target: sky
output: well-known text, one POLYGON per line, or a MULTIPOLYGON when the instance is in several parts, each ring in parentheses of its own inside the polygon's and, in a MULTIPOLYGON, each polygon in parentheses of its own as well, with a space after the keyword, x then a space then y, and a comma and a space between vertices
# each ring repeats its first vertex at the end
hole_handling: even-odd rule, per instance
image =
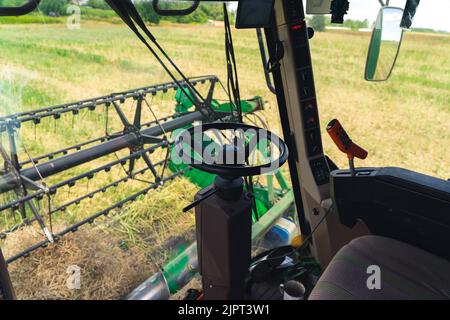
MULTIPOLYGON (((442 30, 450 32, 450 0, 421 0, 420 4, 413 22, 413 28, 431 28, 437 30, 442 30)), ((375 21, 378 11, 381 7, 381 6, 378 0, 349 0, 350 4, 350 9, 346 18, 361 20, 368 19, 371 23, 375 21)), ((406 0, 390 0, 390 6, 397 6, 403 8, 405 7, 406 0)))
MULTIPOLYGON (((416 15, 414 19, 412 27, 417 28, 431 28, 437 30, 450 31, 450 0, 421 0, 420 4, 418 7, 416 15)), ((371 22, 375 21, 377 12, 381 6, 377 0, 350 0, 350 9, 347 16, 350 19, 354 19, 363 20, 367 18, 371 22)), ((404 8, 406 0, 390 0, 390 6, 396 6, 404 8)))

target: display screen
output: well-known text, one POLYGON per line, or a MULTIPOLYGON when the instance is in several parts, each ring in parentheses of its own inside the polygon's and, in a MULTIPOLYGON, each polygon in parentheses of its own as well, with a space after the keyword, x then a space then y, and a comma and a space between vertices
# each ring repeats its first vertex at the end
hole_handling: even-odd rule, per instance
POLYGON ((274 8, 274 0, 241 0, 239 3, 237 15, 236 28, 240 29, 249 28, 264 28, 269 26, 272 15, 274 8))

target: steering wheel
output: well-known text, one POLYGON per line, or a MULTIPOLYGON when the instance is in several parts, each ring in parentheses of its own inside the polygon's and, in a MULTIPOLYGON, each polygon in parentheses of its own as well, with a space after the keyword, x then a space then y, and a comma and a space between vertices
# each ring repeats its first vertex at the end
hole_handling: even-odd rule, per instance
POLYGON ((186 164, 199 170, 225 177, 231 178, 236 177, 255 176, 275 171, 287 161, 288 157, 288 149, 285 143, 278 136, 271 132, 258 127, 239 123, 209 123, 189 128, 177 137, 174 148, 179 158, 186 164))

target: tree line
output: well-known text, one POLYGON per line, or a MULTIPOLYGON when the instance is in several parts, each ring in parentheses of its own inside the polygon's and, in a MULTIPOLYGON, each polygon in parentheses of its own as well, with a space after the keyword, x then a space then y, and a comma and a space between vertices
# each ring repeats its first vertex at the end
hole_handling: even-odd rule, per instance
MULTIPOLYGON (((151 0, 141 0, 135 2, 136 7, 145 21, 150 23, 159 24, 162 20, 177 23, 196 23, 203 24, 211 20, 223 20, 223 7, 221 3, 201 3, 197 10, 195 10, 192 14, 184 16, 178 16, 168 17, 159 15, 154 11, 151 0)), ((170 1, 160 1, 159 7, 162 9, 177 9, 186 8, 188 4, 170 3, 170 1)), ((100 0, 93 0, 98 1, 100 0)))
MULTIPOLYGON (((201 3, 198 9, 191 14, 186 16, 181 16, 167 17, 158 15, 154 10, 152 4, 152 0, 136 0, 134 2, 138 11, 146 22, 155 24, 159 24, 162 20, 169 21, 176 23, 196 23, 203 24, 208 22, 208 20, 223 20, 223 8, 222 3, 201 3)), ((39 6, 39 11, 48 16, 63 16, 67 15, 67 7, 73 1, 69 0, 42 0, 39 6)), ((189 3, 181 3, 178 1, 167 0, 159 2, 159 7, 163 9, 174 9, 185 8, 191 4, 189 3)), ((82 5, 86 8, 90 7, 99 10, 112 10, 104 0, 89 0, 82 5)), ((23 5, 24 0, 0 0, 0 6, 14 6, 23 5)), ((232 12, 232 20, 234 16, 232 12)))
MULTIPOLYGON (((329 17, 322 15, 315 15, 311 17, 307 17, 307 21, 310 26, 316 31, 325 31, 326 27, 332 25, 330 17, 329 17)), ((342 25, 340 24, 334 25, 336 26, 340 26, 349 28, 353 30, 358 30, 364 28, 369 28, 369 22, 367 19, 363 20, 358 20, 346 19, 342 25)))
MULTIPOLYGON (((159 24, 161 20, 165 20, 177 23, 205 23, 209 20, 223 20, 223 8, 221 3, 204 3, 200 4, 199 8, 190 15, 184 16, 167 17, 158 15, 153 8, 151 0, 136 0, 135 3, 137 9, 145 21, 150 23, 159 24)), ((162 9, 177 9, 186 8, 188 4, 182 4, 177 1, 169 1, 160 1, 159 6, 162 9)), ((104 9, 109 10, 110 8, 104 0, 89 0, 86 5, 97 9, 104 9)))

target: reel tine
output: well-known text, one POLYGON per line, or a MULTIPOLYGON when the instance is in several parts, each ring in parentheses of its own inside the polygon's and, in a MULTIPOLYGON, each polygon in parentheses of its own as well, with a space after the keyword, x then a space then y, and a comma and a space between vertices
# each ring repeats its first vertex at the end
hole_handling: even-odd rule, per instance
POLYGON ((148 167, 152 173, 155 178, 155 182, 158 183, 160 183, 162 181, 154 167, 150 159, 146 153, 143 153, 142 156, 148 167))
POLYGON ((141 128, 142 107, 142 99, 140 96, 137 101, 137 103, 134 120, 133 124, 136 129, 140 130, 141 128))
POLYGON ((131 125, 128 120, 127 118, 120 107, 117 103, 116 101, 112 101, 112 103, 117 113, 118 114, 121 121, 125 128, 126 127, 130 127, 131 125))
POLYGON ((135 160, 136 160, 135 158, 131 158, 129 161, 129 168, 128 173, 129 175, 133 175, 133 173, 135 165, 135 160))

